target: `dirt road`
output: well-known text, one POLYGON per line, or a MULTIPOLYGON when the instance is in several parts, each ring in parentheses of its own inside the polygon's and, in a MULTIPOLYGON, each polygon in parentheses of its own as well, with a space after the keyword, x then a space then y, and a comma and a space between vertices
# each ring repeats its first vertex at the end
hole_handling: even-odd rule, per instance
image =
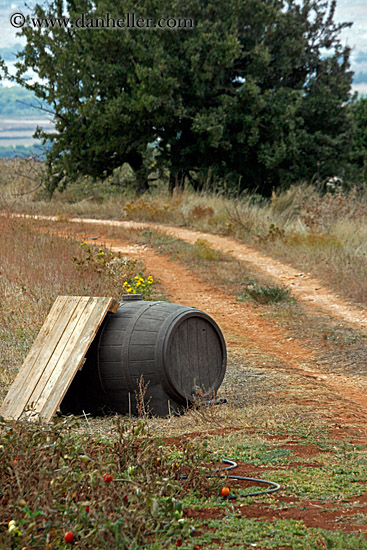
MULTIPOLYGON (((214 420, 219 416, 221 424, 210 424, 206 418, 202 425, 193 423, 195 410, 181 418, 152 420, 159 434, 164 436, 167 443, 180 445, 181 439, 208 438, 214 446, 218 434, 223 452, 229 447, 238 451, 236 442, 241 441, 244 449, 237 474, 275 480, 282 484, 282 492, 276 493, 266 501, 235 504, 238 515, 261 522, 293 519, 307 526, 336 531, 367 534, 367 496, 364 491, 367 475, 363 478, 365 459, 363 445, 367 445, 367 380, 362 365, 358 372, 333 365, 335 349, 341 355, 350 353, 350 347, 321 341, 319 335, 314 340, 312 331, 300 330, 292 325, 301 311, 301 323, 315 323, 315 333, 320 319, 331 326, 350 324, 364 333, 367 328, 367 312, 351 306, 313 278, 231 239, 175 227, 144 223, 77 219, 68 220, 38 216, 33 229, 87 242, 143 261, 146 273, 157 279, 172 302, 188 305, 205 311, 214 318, 222 330, 228 347, 229 365, 221 388, 222 396, 228 397, 228 405, 213 413, 214 420), (212 283, 216 279, 197 268, 191 269, 176 257, 171 258, 147 246, 128 241, 129 232, 110 231, 110 227, 126 229, 153 230, 193 243, 199 238, 205 239, 216 249, 271 276, 274 282, 289 287, 297 300, 297 312, 285 323, 250 302, 239 302, 235 295, 224 291, 222 284, 212 283), (342 499, 345 486, 352 492, 342 499), (333 459, 338 452, 343 458, 338 462, 333 459), (323 436, 328 447, 321 445, 323 436), (337 487, 335 479, 343 478, 337 487), (324 492, 333 497, 324 498, 324 492)), ((185 510, 185 517, 204 521, 223 517, 223 508, 204 504, 202 508, 190 507, 185 510)), ((355 351, 354 359, 359 362, 367 347, 362 337, 355 351)), ((311 548, 329 548, 318 537, 311 548)), ((210 530, 210 536, 219 537, 220 525, 214 535, 210 530)), ((107 428, 101 423, 103 435, 107 428)), ((204 524, 202 532, 209 532, 204 524)), ((223 548, 219 542, 215 548, 223 548)), ((197 548, 207 547, 200 543, 197 548)), ((278 548, 291 547, 283 544, 278 548)))
MULTIPOLYGON (((67 221, 77 224, 91 224, 103 227, 113 227, 130 228, 140 230, 147 230, 152 229, 161 233, 166 234, 193 244, 198 238, 207 240, 213 248, 255 267, 273 278, 278 284, 280 283, 289 288, 296 297, 312 306, 316 306, 329 314, 361 329, 367 330, 367 314, 366 310, 354 307, 349 304, 308 274, 299 272, 292 267, 266 255, 249 246, 229 238, 179 227, 168 226, 161 224, 129 221, 101 220, 82 218, 72 218, 67 221)), ((58 221, 58 216, 32 216, 26 215, 27 218, 43 220, 58 221)))
MULTIPOLYGON (((271 275, 275 281, 291 288, 294 295, 311 309, 315 306, 340 319, 363 330, 367 328, 367 317, 366 312, 353 307, 322 286, 318 281, 305 274, 298 273, 291 267, 281 263, 247 246, 230 239, 186 229, 155 224, 75 218, 67 221, 82 225, 78 231, 80 238, 94 245, 104 245, 110 247, 112 251, 136 258, 143 259, 148 271, 160 280, 172 301, 204 310, 218 322, 231 349, 245 349, 248 357, 253 356, 253 361, 257 368, 270 368, 258 362, 255 350, 260 350, 272 360, 276 360, 289 373, 297 372, 339 398, 337 409, 340 418, 353 415, 363 423, 367 421, 367 386, 362 378, 340 372, 326 372, 318 368, 316 355, 306 344, 262 316, 251 304, 240 302, 233 296, 225 294, 219 289, 202 280, 202 278, 178 262, 174 262, 146 247, 103 236, 103 228, 114 227, 140 229, 152 229, 194 243, 198 238, 205 239, 216 249, 249 263, 271 275), (88 227, 98 227, 99 238, 88 241, 88 227)), ((47 223, 47 230, 61 234, 57 224, 47 223)), ((36 216, 41 221, 58 221, 57 217, 36 216)), ((65 236, 71 236, 74 232, 70 230, 65 236)))

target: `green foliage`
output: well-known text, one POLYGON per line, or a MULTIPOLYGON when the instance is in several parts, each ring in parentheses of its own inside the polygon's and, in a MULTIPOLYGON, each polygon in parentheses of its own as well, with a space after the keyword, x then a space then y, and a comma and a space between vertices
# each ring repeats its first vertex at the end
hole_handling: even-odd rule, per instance
POLYGON ((208 241, 204 239, 197 239, 194 244, 193 252, 197 257, 202 259, 216 261, 220 259, 219 252, 213 249, 208 241))
POLYGON ((357 172, 357 177, 361 178, 363 181, 367 181, 367 98, 362 98, 350 105, 350 115, 353 125, 353 135, 352 146, 350 154, 350 159, 352 166, 357 172))
MULTIPOLYGON (((85 429, 76 419, 57 419, 52 425, 42 426, 38 424, 30 425, 20 422, 10 424, 0 421, 0 470, 1 502, 0 521, 4 527, 0 533, 0 547, 16 550, 25 547, 44 548, 48 547, 67 548, 63 538, 66 531, 73 531, 78 548, 85 549, 91 548, 90 544, 99 549, 117 548, 123 550, 140 548, 146 544, 153 548, 166 548, 180 538, 188 537, 190 530, 188 521, 182 518, 182 498, 184 490, 180 482, 178 469, 172 466, 169 453, 158 440, 148 436, 144 421, 133 422, 128 419, 117 419, 111 439, 107 440, 86 434, 85 429)), ((185 455, 192 465, 196 457, 192 451, 185 455)), ((208 486, 209 482, 203 477, 201 484, 208 486)))
MULTIPOLYGON (((350 121, 346 115, 352 75, 349 69, 349 49, 342 46, 338 36, 346 24, 334 24, 335 1, 326 2, 286 0, 271 2, 267 0, 229 0, 225 2, 190 0, 183 5, 177 0, 143 0, 138 4, 129 0, 123 4, 123 12, 138 12, 157 19, 163 15, 191 17, 196 24, 189 30, 114 31, 107 29, 89 32, 75 28, 51 27, 41 31, 26 25, 20 33, 28 42, 19 54, 18 73, 13 79, 35 93, 54 112, 56 131, 49 136, 53 145, 47 156, 50 192, 81 175, 99 178, 109 175, 126 161, 135 172, 137 188, 141 191, 148 187, 148 176, 153 173, 170 173, 170 188, 183 187, 188 178, 195 189, 223 184, 227 190, 251 188, 268 195, 273 187, 314 176, 321 178, 336 174, 346 157, 350 138, 350 121), (32 83, 26 80, 25 73, 32 68, 42 80, 32 83), (152 143, 155 150, 152 163, 152 143)), ((46 9, 36 5, 35 14, 39 17, 62 16, 65 8, 73 20, 83 12, 87 15, 121 17, 121 5, 105 0, 93 3, 89 0, 67 1, 53 0, 46 9)), ((47 138, 40 130, 38 136, 47 138)))
POLYGON ((290 290, 282 286, 276 285, 261 285, 255 282, 250 284, 245 288, 244 298, 249 297, 254 301, 261 304, 269 304, 287 301, 291 300, 291 294, 290 290))

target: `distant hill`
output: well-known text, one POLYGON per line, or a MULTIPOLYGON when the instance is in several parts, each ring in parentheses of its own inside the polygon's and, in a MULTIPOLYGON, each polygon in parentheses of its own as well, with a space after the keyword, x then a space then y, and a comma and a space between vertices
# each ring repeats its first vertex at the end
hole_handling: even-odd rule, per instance
POLYGON ((43 115, 41 110, 30 106, 33 105, 39 105, 39 100, 35 98, 33 93, 19 86, 14 86, 12 87, 0 87, 0 116, 8 115, 13 117, 18 116, 22 117, 25 116, 33 116, 42 117, 43 115))
POLYGON ((16 53, 21 50, 23 49, 23 47, 19 42, 11 46, 5 47, 0 48, 0 57, 6 61, 15 61, 16 59, 16 53))

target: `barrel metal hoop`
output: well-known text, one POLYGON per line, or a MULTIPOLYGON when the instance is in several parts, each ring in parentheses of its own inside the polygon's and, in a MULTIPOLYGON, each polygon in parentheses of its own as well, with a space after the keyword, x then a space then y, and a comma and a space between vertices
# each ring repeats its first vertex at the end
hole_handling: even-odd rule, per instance
MULTIPOLYGON (((150 308, 157 304, 157 302, 145 302, 145 306, 140 307, 133 318, 131 320, 127 329, 124 343, 122 351, 122 361, 124 374, 126 381, 126 386, 129 392, 132 393, 136 391, 137 389, 133 382, 130 371, 129 354, 131 337, 134 331, 136 325, 142 315, 150 308)), ((129 302, 125 303, 130 305, 129 302)))
POLYGON ((107 393, 104 387, 101 376, 100 371, 99 353, 100 345, 103 333, 105 329, 107 322, 108 316, 112 314, 108 313, 107 313, 99 332, 99 336, 98 340, 96 358, 97 366, 97 370, 98 376, 103 393, 107 393))

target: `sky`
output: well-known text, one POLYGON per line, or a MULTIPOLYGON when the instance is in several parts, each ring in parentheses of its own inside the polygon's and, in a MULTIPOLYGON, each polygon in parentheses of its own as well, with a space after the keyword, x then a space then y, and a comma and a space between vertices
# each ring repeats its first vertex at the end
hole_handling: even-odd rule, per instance
POLYGON ((353 89, 363 94, 367 94, 367 0, 338 0, 335 18, 336 22, 353 22, 353 27, 344 30, 341 36, 343 43, 352 48, 351 59, 351 65, 352 69, 355 73, 354 78, 353 89))
MULTIPOLYGON (((353 22, 353 26, 349 29, 345 29, 342 34, 342 42, 352 48, 351 61, 351 67, 355 74, 354 78, 353 89, 363 94, 367 94, 367 0, 337 0, 337 6, 335 18, 336 22, 353 22)), ((29 13, 29 9, 25 8, 25 0, 0 0, 0 48, 3 48, 15 45, 19 40, 15 34, 16 30, 11 27, 9 20, 9 16, 16 11, 21 11, 25 14, 29 13)), ((33 5, 36 0, 30 0, 26 3, 33 5)))

